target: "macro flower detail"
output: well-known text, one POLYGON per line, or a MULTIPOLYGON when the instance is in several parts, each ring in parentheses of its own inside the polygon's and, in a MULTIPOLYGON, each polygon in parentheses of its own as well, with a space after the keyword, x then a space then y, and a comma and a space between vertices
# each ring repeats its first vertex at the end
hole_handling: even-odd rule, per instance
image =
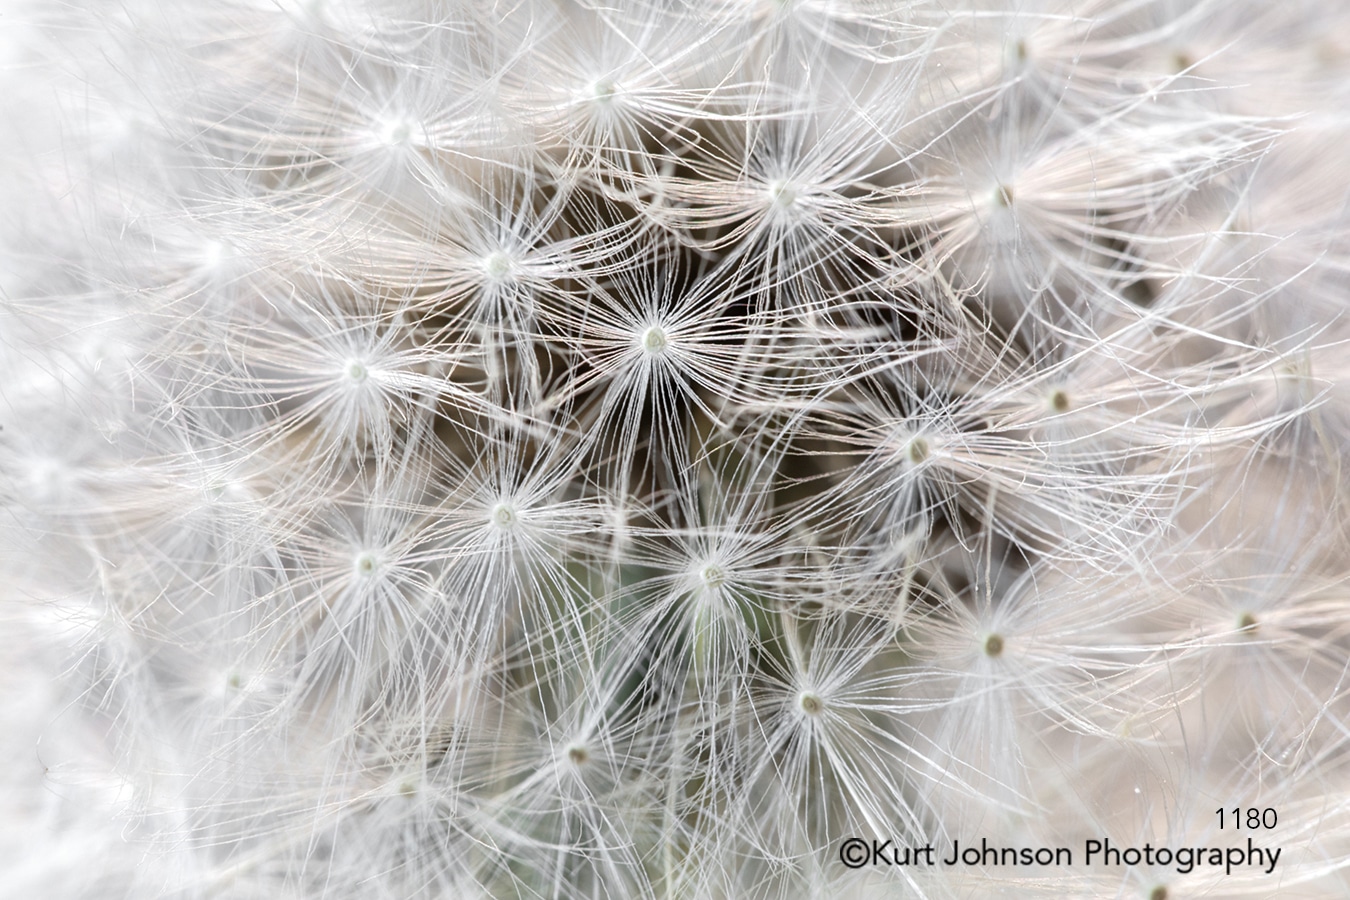
POLYGON ((0 7, 0 614, 0 867, 14 896, 75 900, 877 898, 1344 897, 1350 884, 1350 497, 1350 330, 1350 9, 1329 0, 972 0, 652 0, 453 0, 154 0, 66 5, 9 0, 0 7))

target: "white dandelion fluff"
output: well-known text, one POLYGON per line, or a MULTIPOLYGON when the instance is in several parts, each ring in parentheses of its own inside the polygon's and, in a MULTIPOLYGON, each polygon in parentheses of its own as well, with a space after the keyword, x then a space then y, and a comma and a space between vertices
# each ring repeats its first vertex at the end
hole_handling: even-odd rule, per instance
POLYGON ((55 898, 613 898, 1345 896, 1350 851, 1350 678, 1346 283, 1350 276, 1350 13, 1333 2, 688 0, 670 2, 330 0, 50 5, 11 0, 0 14, 0 405, 0 860, 11 895, 55 898), (1083 857, 1087 842, 1129 848, 1271 848, 1269 868, 1083 857))

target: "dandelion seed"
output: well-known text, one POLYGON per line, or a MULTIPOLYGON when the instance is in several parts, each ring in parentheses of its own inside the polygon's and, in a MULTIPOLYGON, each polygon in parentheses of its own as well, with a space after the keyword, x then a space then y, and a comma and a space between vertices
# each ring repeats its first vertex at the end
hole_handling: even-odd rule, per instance
POLYGON ((507 281, 513 273, 515 266, 510 256, 502 251, 494 251, 483 259, 483 271, 490 281, 499 283, 507 281))
POLYGON ((381 125, 378 131, 379 139, 385 145, 391 147, 399 147, 407 145, 411 140, 413 132, 413 124, 403 119, 393 119, 381 125))
POLYGON ((618 91, 618 87, 612 80, 606 79, 599 79, 591 84, 590 89, 590 96, 593 101, 602 105, 608 105, 613 101, 618 91))
POLYGON ((493 507, 490 514, 492 524, 503 531, 510 530, 517 524, 518 515, 514 507, 510 503, 502 502, 493 507))
POLYGON ((792 207, 797 199, 797 191, 789 182, 782 180, 776 180, 769 183, 766 191, 771 205, 782 210, 786 210, 792 207))
POLYGON ((640 346, 649 354, 655 356, 664 352, 668 345, 668 338, 665 331, 659 326, 653 325, 641 333, 640 346))
POLYGON ((379 567, 378 559, 373 553, 365 552, 361 552, 356 558, 354 565, 357 575, 364 577, 370 577, 374 575, 379 567))

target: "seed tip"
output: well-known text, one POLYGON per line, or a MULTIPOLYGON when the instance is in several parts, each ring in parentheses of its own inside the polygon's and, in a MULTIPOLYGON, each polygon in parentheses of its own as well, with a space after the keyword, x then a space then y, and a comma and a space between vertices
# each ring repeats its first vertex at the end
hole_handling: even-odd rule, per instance
POLYGON ((494 506, 491 512, 491 520, 498 528, 507 529, 513 527, 517 519, 516 513, 514 509, 510 504, 503 502, 494 506))
POLYGON ((770 182, 767 188, 768 197, 774 206, 785 209, 791 207, 795 202, 797 198, 796 190, 785 180, 780 179, 770 182))
POLYGON ((649 353, 654 355, 663 352, 669 342, 665 333, 659 326, 653 325, 646 329, 641 336, 641 346, 649 353))

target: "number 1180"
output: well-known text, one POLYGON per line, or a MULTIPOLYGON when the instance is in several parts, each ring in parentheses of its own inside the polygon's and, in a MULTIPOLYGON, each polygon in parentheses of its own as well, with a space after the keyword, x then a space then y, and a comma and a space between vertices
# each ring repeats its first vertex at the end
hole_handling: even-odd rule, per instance
POLYGON ((1273 829, 1277 823, 1277 812, 1273 807, 1264 809, 1235 807, 1228 810, 1221 808, 1215 811, 1219 819, 1219 829, 1225 829, 1226 818, 1229 823, 1228 827, 1241 830, 1245 826, 1248 830, 1273 829))

